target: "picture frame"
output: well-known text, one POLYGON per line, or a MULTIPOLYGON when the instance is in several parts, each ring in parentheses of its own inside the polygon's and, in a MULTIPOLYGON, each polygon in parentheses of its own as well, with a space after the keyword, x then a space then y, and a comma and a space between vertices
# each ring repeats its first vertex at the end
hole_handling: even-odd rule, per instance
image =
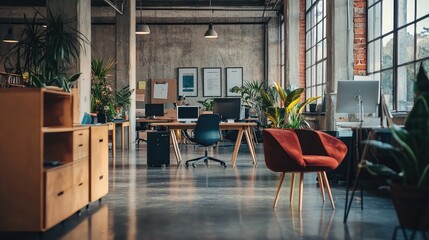
POLYGON ((226 70, 226 96, 241 96, 241 94, 239 93, 235 93, 231 92, 231 88, 236 87, 234 86, 242 87, 243 85, 243 67, 227 67, 226 70))
POLYGON ((178 70, 178 77, 177 86, 178 96, 193 97, 198 97, 198 68, 196 67, 179 67, 178 70))
POLYGON ((208 68, 203 68, 203 96, 206 97, 221 97, 222 93, 222 86, 221 67, 212 67, 208 68))

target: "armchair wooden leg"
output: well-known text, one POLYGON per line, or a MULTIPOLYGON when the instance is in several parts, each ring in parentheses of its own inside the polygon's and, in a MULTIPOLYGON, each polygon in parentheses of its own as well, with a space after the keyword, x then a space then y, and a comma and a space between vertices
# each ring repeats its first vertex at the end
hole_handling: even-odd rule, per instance
POLYGON ((298 205, 299 211, 302 211, 302 206, 303 190, 303 185, 304 173, 302 172, 300 173, 299 192, 299 207, 298 205))
POLYGON ((324 186, 322 174, 321 172, 317 172, 319 186, 321 191, 323 202, 325 202, 325 195, 324 186))
POLYGON ((291 180, 290 195, 290 203, 292 203, 293 199, 294 185, 294 181, 295 173, 292 173, 291 180))
POLYGON ((323 180, 327 190, 328 194, 331 204, 332 208, 335 209, 335 206, 331 191, 328 179, 327 178, 326 172, 324 171, 320 174, 323 176, 323 180))
POLYGON ((282 172, 280 175, 280 179, 277 190, 276 195, 273 206, 273 208, 277 208, 276 207, 278 200, 281 187, 285 176, 285 172, 282 172))

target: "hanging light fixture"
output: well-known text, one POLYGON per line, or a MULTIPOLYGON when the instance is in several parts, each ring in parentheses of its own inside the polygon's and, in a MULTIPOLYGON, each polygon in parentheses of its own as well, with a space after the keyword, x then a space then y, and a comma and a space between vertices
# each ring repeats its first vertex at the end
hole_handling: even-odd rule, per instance
POLYGON ((16 37, 15 37, 13 33, 13 29, 11 25, 8 29, 8 31, 3 40, 3 42, 8 43, 17 43, 18 41, 16 37))
MULTIPOLYGON (((217 33, 214 29, 211 18, 213 11, 213 9, 210 15, 210 20, 209 27, 205 34, 204 33, 204 38, 213 39, 218 38, 218 34, 217 33)), ((210 10, 211 8, 211 0, 210 1, 210 10)))
MULTIPOLYGON (((135 33, 140 35, 141 34, 145 34, 143 35, 150 34, 150 29, 148 25, 146 24, 137 24, 136 27, 136 31, 135 33)), ((142 14, 140 9, 140 22, 144 22, 142 20, 142 14)), ((142 5, 140 0, 140 2, 140 8, 142 5)))

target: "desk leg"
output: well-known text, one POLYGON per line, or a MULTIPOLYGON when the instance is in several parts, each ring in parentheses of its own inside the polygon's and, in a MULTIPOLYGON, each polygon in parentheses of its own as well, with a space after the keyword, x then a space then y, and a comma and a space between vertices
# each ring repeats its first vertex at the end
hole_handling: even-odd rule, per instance
POLYGON ((128 129, 127 133, 128 131, 127 138, 128 150, 130 150, 130 139, 131 135, 130 137, 130 130, 131 132, 129 124, 127 128, 128 129))
POLYGON ((174 129, 170 129, 170 134, 173 146, 174 151, 175 153, 177 164, 179 165, 182 160, 178 143, 176 134, 174 129))
POLYGON ((113 122, 112 138, 112 152, 113 158, 116 158, 116 127, 114 123, 113 122))
POLYGON ((125 128, 123 124, 121 124, 121 150, 124 151, 125 145, 124 141, 125 137, 124 138, 125 132, 125 128))
POLYGON ((243 135, 243 131, 245 130, 241 129, 238 132, 237 138, 236 141, 234 148, 234 149, 231 161, 233 167, 235 167, 235 164, 238 153, 240 146, 243 135))
POLYGON ((248 127, 245 131, 245 135, 246 139, 250 152, 251 155, 253 160, 253 165, 257 165, 256 157, 254 149, 254 145, 249 135, 249 133, 248 129, 249 129, 248 127))

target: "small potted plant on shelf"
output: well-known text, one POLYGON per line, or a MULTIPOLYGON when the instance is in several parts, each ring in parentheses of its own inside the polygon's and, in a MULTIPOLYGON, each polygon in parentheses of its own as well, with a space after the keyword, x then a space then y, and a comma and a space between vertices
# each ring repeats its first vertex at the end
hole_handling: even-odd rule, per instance
POLYGON ((367 160, 363 160, 359 163, 359 167, 367 169, 369 173, 386 178, 390 186, 391 195, 400 224, 402 228, 425 231, 429 231, 429 142, 429 81, 421 65, 415 85, 415 98, 414 105, 407 118, 404 129, 394 124, 391 128, 392 135, 395 140, 393 144, 385 143, 375 140, 370 140, 362 142, 369 146, 381 150, 389 155, 391 160, 396 162, 400 170, 396 171, 383 164, 375 163, 367 160))

